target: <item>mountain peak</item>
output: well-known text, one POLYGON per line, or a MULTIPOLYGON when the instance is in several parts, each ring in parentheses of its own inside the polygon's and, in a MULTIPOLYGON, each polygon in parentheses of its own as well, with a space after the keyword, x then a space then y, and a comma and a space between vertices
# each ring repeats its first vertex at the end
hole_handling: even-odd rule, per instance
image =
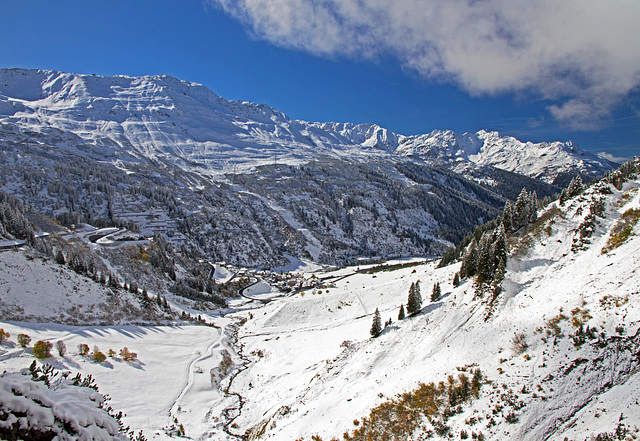
POLYGON ((199 172, 212 173, 228 171, 228 167, 250 168, 275 161, 294 164, 307 162, 320 156, 358 158, 369 155, 407 156, 418 160, 435 161, 455 168, 461 164, 491 166, 552 182, 561 174, 572 173, 600 175, 614 167, 613 163, 583 151, 571 142, 534 143, 521 141, 494 131, 481 130, 476 133, 457 134, 451 130, 434 130, 428 134, 404 136, 372 123, 321 123, 293 120, 280 111, 265 104, 257 104, 247 101, 232 101, 222 98, 203 85, 166 75, 151 75, 136 77, 123 75, 108 77, 94 75, 65 73, 49 70, 0 69, 0 121, 14 125, 24 131, 57 130, 57 143, 78 145, 78 137, 95 152, 97 146, 109 146, 104 155, 110 157, 117 153, 142 160, 182 161, 184 168, 196 162, 199 172))

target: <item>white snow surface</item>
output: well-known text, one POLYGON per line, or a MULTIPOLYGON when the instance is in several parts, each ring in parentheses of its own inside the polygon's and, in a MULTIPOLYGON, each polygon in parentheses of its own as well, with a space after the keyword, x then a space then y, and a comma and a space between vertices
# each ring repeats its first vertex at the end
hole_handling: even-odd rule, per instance
POLYGON ((552 182, 558 173, 572 171, 603 173, 613 167, 613 163, 581 150, 572 142, 526 143, 491 132, 457 134, 450 131, 436 130, 426 135, 401 136, 375 124, 318 123, 293 120, 277 110, 263 104, 258 105, 244 101, 230 101, 220 97, 202 85, 163 75, 142 77, 81 75, 46 70, 0 69, 0 123, 13 126, 19 134, 17 141, 38 142, 43 134, 50 141, 74 151, 78 150, 125 167, 127 161, 152 161, 156 163, 177 164, 184 168, 210 175, 247 170, 260 165, 277 163, 300 164, 324 157, 340 157, 356 161, 397 156, 410 156, 429 161, 435 160, 455 168, 461 162, 489 165, 552 182))
MULTIPOLYGON (((508 440, 583 440, 597 433, 614 431, 621 419, 629 428, 640 426, 638 359, 640 319, 640 225, 636 225, 633 235, 618 248, 603 254, 612 227, 624 211, 640 207, 640 181, 634 181, 606 196, 606 217, 597 219, 597 228, 585 250, 571 252, 572 242, 592 200, 603 196, 593 187, 561 207, 562 213, 545 222, 531 234, 532 242, 526 253, 510 258, 503 291, 489 319, 485 299, 477 298, 471 281, 452 287, 452 279, 459 265, 436 269, 436 262, 368 274, 349 267, 314 275, 324 280, 325 287, 283 296, 261 281, 249 292, 271 301, 265 304, 245 299, 232 302, 232 313, 226 317, 206 316, 220 328, 189 326, 155 326, 77 327, 2 321, 1 326, 13 336, 25 332, 34 340, 65 341, 70 351, 65 357, 54 356, 50 362, 59 368, 93 374, 102 392, 111 395, 113 407, 126 413, 125 423, 152 439, 166 439, 174 417, 184 426, 189 439, 234 439, 223 432, 223 410, 238 406, 237 396, 222 393, 230 378, 212 382, 219 370, 223 350, 230 351, 237 374, 229 389, 243 397, 244 405, 230 430, 238 435, 253 427, 265 427, 263 439, 307 439, 316 434, 329 439, 355 427, 352 422, 367 415, 371 408, 421 383, 445 381, 449 374, 457 375, 457 368, 475 364, 487 378, 479 399, 462 405, 462 413, 452 416, 447 423, 457 437, 461 430, 483 432, 485 439, 508 440), (101 365, 75 353, 79 343, 117 350, 125 346, 138 353, 138 361, 130 363, 114 357, 101 365), (589 317, 584 323, 604 336, 607 344, 602 349, 592 340, 577 348, 572 341, 575 329, 571 323, 575 308, 587 310, 589 317), (398 307, 406 301, 410 283, 420 281, 424 310, 418 315, 398 322, 398 307), (369 331, 375 309, 394 322, 378 338, 370 339, 369 331), (547 336, 548 322, 562 313, 568 318, 559 322, 562 337, 547 336), (238 335, 245 361, 233 350, 232 328, 243 319, 238 335), (529 346, 521 355, 514 351, 512 337, 523 333, 529 346), (434 282, 440 282, 443 298, 434 304, 428 300, 434 282), (522 406, 515 410, 501 400, 506 391, 515 395, 522 406), (507 422, 506 416, 514 410, 517 421, 507 422), (479 421, 471 427, 466 423, 471 417, 479 421), (500 402, 506 408, 494 412, 500 402)), ((33 356, 10 341, 0 347, 1 368, 14 372, 29 365, 33 356)))
POLYGON ((51 431, 59 441, 71 441, 81 439, 100 441, 118 440, 123 441, 129 439, 119 432, 118 422, 99 406, 104 403, 103 396, 90 388, 72 386, 69 380, 56 380, 49 388, 42 382, 32 381, 27 369, 20 373, 15 372, 0 374, 0 411, 11 413, 8 418, 0 423, 0 427, 18 423, 21 429, 38 430, 44 432, 51 431), (23 417, 15 417, 18 413, 26 415, 23 417), (73 429, 73 435, 64 425, 73 429))

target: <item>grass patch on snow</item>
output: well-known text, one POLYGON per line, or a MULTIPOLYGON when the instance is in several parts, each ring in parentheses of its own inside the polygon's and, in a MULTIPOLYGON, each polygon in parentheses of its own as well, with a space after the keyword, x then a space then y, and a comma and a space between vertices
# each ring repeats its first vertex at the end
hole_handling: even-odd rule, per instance
POLYGON ((640 219, 640 209, 630 209, 625 211, 613 228, 609 239, 606 246, 602 250, 602 254, 605 254, 617 248, 627 241, 633 234, 633 229, 640 219))
MULTIPOLYGON (((343 435, 344 441, 385 440, 408 440, 416 431, 420 430, 421 434, 445 436, 449 434, 450 429, 447 423, 448 418, 462 412, 462 405, 478 398, 483 380, 483 376, 479 368, 457 368, 461 371, 457 378, 452 375, 448 376, 447 381, 441 381, 437 384, 432 382, 428 384, 420 383, 419 387, 409 392, 402 393, 395 398, 384 402, 371 410, 369 416, 353 421, 356 428, 352 433, 346 431, 343 435), (471 377, 466 374, 467 369, 471 377)), ((317 435, 313 435, 312 440, 317 441, 323 440, 317 435)))

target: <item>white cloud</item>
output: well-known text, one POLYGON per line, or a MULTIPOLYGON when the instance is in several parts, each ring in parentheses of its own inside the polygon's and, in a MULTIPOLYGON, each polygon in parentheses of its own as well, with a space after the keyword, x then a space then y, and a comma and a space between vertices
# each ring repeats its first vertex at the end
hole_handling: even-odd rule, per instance
POLYGON ((323 56, 372 57, 383 54, 393 54, 406 66, 428 78, 453 82, 475 95, 525 91, 534 93, 553 102, 549 109, 554 117, 582 129, 592 128, 640 83, 640 0, 370 0, 205 0, 244 22, 255 36, 281 46, 307 51, 323 56))
POLYGON ((604 152, 598 152, 596 155, 600 157, 616 163, 621 164, 625 162, 628 158, 622 157, 618 157, 611 154, 603 151, 604 152))

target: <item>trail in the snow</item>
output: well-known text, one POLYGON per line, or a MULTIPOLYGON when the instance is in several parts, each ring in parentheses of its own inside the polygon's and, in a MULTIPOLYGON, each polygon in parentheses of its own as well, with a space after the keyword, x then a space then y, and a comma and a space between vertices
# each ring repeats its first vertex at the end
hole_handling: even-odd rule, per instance
POLYGON ((188 376, 187 380, 180 393, 174 401, 170 409, 169 413, 170 417, 176 417, 176 413, 179 408, 179 403, 184 397, 192 386, 194 385, 195 371, 194 366, 198 363, 212 356, 213 354, 213 350, 221 345, 222 333, 219 339, 210 344, 205 352, 205 353, 194 359, 189 363, 188 370, 188 376))

